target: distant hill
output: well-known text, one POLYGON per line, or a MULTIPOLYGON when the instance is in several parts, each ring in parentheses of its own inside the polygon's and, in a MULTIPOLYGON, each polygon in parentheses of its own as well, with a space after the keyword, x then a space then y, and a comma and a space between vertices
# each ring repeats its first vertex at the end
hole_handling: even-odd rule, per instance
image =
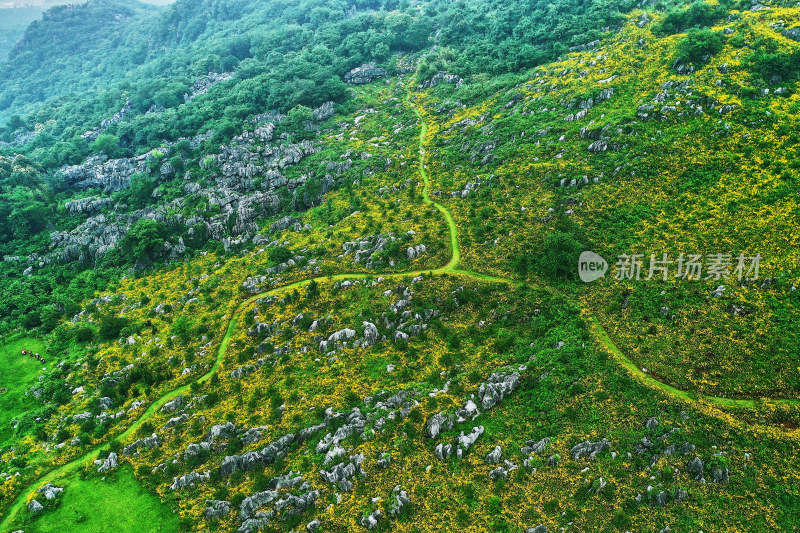
POLYGON ((38 7, 9 7, 5 8, 0 8, 0 61, 4 61, 15 44, 23 35, 28 25, 39 17, 43 10, 38 7))

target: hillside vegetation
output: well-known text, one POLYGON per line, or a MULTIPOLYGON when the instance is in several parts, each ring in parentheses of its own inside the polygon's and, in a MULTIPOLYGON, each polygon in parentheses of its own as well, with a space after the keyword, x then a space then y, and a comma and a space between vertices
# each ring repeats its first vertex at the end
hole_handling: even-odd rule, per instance
POLYGON ((800 67, 800 9, 789 5, 721 2, 674 4, 466 1, 457 2, 185 1, 162 7, 94 0, 51 10, 29 28, 5 65, 14 75, 0 80, 0 244, 2 363, 15 369, 0 376, 0 531, 84 531, 141 507, 141 521, 118 524, 125 531, 481 531, 541 533, 549 531, 790 531, 800 528, 797 448, 800 423, 798 199, 797 80, 800 67), (606 276, 587 284, 578 279, 578 257, 591 250, 607 261, 606 276), (625 256, 641 260, 640 272, 624 276, 625 256), (692 259, 704 262, 698 277, 681 276, 692 259))

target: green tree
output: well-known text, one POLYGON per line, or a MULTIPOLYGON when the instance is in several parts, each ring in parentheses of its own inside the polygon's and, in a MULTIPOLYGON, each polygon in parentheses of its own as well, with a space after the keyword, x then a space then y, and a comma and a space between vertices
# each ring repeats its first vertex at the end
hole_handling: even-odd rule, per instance
POLYGON ((678 47, 678 52, 680 56, 695 64, 699 64, 707 62, 712 56, 722 50, 724 43, 723 37, 721 33, 706 29, 702 30, 689 30, 686 36, 680 43, 678 47))
POLYGON ((150 261, 154 259, 163 248, 165 241, 166 227, 163 223, 150 219, 138 219, 128 232, 124 240, 123 249, 131 254, 134 259, 139 260, 150 261))
POLYGON ((109 314, 101 316, 100 322, 99 335, 102 340, 114 340, 119 338, 122 329, 123 329, 130 325, 130 320, 124 317, 119 317, 109 314))
POLYGON ((577 241, 571 233, 560 231, 554 231, 546 236, 544 243, 543 252, 539 260, 539 270, 546 276, 552 278, 568 279, 573 277, 576 270, 578 258, 583 249, 582 245, 577 241))
POLYGON ((152 194, 156 187, 155 182, 152 178, 142 173, 138 173, 131 176, 130 183, 130 187, 125 191, 124 198, 129 202, 131 207, 138 209, 146 207, 152 200, 152 194))
POLYGON ((292 252, 287 248, 283 246, 276 246, 270 248, 268 252, 268 257, 270 261, 277 263, 281 263, 285 262, 292 257, 292 252))
POLYGON ((103 133, 98 136, 95 141, 90 144, 90 149, 96 153, 103 153, 110 158, 116 157, 121 153, 120 140, 117 136, 103 133))

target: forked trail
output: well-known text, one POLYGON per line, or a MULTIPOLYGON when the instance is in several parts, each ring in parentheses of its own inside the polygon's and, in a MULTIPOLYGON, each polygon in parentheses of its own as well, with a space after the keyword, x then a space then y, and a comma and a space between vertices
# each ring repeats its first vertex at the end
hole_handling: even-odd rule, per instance
MULTIPOLYGON (((429 127, 415 102, 411 102, 411 93, 409 88, 405 98, 406 105, 411 105, 421 124, 418 142, 418 168, 424 184, 422 197, 425 203, 434 206, 443 216, 448 227, 451 255, 447 264, 437 269, 381 274, 383 278, 401 278, 422 275, 436 275, 447 274, 485 281, 519 285, 518 280, 489 275, 460 268, 461 259, 457 227, 449 209, 430 198, 430 180, 425 167, 426 158, 425 143, 429 127)), ((110 442, 123 441, 133 434, 142 424, 149 419, 165 404, 179 395, 189 391, 190 383, 170 391, 156 400, 123 432, 108 442, 98 445, 79 457, 46 473, 38 478, 25 489, 7 509, 0 523, 0 532, 10 532, 12 522, 20 510, 24 508, 30 495, 43 485, 68 477, 89 461, 93 461, 110 442)), ((676 398, 686 401, 704 400, 722 407, 755 407, 755 400, 722 398, 701 395, 680 390, 662 382, 643 372, 615 345, 596 317, 590 317, 589 326, 598 344, 612 354, 617 361, 641 382, 676 398)), ((213 365, 208 372, 195 381, 202 384, 211 378, 221 366, 230 340, 236 328, 238 318, 242 311, 257 300, 288 290, 302 288, 313 281, 321 283, 344 279, 359 279, 372 278, 375 274, 355 273, 342 273, 331 276, 321 276, 298 281, 254 295, 241 302, 230 316, 213 365)), ((774 400, 783 403, 800 403, 799 399, 774 400)))

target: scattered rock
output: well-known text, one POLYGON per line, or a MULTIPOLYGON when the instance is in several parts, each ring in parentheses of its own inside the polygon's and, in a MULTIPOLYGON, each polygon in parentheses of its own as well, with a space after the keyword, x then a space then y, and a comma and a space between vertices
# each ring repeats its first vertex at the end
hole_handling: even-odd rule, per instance
POLYGON ((705 481, 703 473, 704 467, 704 463, 699 457, 695 457, 689 462, 688 467, 689 472, 690 472, 695 480, 704 483, 705 481))
POLYGON ((399 515, 404 507, 410 504, 410 499, 407 493, 400 485, 396 485, 392 492, 392 499, 390 503, 389 512, 390 516, 395 516, 399 515))
POLYGON ((546 525, 542 524, 526 530, 526 533, 549 533, 549 531, 546 525))
POLYGON ((389 73, 385 69, 377 66, 375 62, 372 62, 353 69, 344 75, 344 81, 349 84, 364 84, 379 78, 384 77, 389 73))
POLYGON ((378 519, 381 515, 380 509, 377 509, 367 516, 362 517, 360 521, 361 525, 370 530, 375 528, 378 524, 378 519))
POLYGON ((38 494, 43 494, 46 500, 52 500, 58 497, 58 496, 64 489, 60 487, 55 486, 51 483, 48 483, 37 490, 38 494))
POLYGON ((118 457, 115 452, 111 452, 108 456, 104 461, 95 460, 95 465, 100 465, 97 471, 99 472, 103 472, 111 470, 118 466, 118 457))
POLYGON ((28 509, 30 513, 35 514, 42 511, 44 507, 41 503, 34 499, 28 504, 28 509))
POLYGON ((485 462, 488 464, 499 464, 502 456, 502 450, 500 446, 495 446, 492 452, 489 453, 485 458, 485 462))
POLYGON ((594 459, 598 453, 609 449, 610 445, 609 441, 604 438, 602 440, 595 442, 585 441, 574 446, 570 451, 573 459, 577 460, 583 456, 587 454, 590 459, 594 459))

